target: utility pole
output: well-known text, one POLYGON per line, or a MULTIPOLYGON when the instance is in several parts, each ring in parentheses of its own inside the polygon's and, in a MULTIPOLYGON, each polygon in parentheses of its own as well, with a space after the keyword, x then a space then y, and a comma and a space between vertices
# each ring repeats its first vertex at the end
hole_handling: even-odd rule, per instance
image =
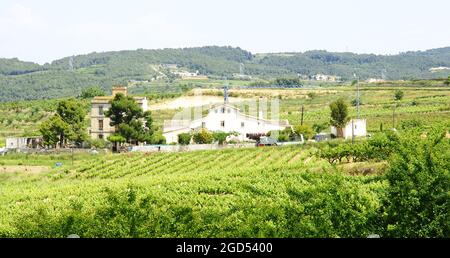
MULTIPOLYGON (((356 85, 357 91, 356 95, 356 99, 357 119, 361 118, 360 117, 360 98, 359 85, 356 74, 355 72, 353 75, 355 79, 354 81, 356 85)), ((354 128, 354 119, 350 120, 353 122, 351 124, 352 128, 352 144, 353 144, 355 139, 354 128)))
POLYGON ((302 103, 301 112, 301 125, 303 125, 304 111, 304 106, 302 103))
POLYGON ((352 118, 352 145, 354 142, 355 137, 354 132, 354 121, 352 118))
POLYGON ((355 80, 354 83, 355 81, 357 91, 356 96, 356 105, 357 107, 356 106, 357 112, 357 119, 361 118, 360 117, 360 96, 359 83, 355 72, 353 75, 355 80))
POLYGON ((358 82, 356 83, 357 89, 357 119, 361 118, 360 117, 360 93, 359 88, 359 84, 358 82))

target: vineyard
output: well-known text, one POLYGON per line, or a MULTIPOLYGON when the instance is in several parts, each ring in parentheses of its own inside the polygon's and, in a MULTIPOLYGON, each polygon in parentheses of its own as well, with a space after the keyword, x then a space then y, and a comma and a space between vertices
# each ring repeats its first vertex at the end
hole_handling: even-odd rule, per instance
POLYGON ((375 232, 384 236, 404 237, 449 236, 448 205, 450 141, 441 133, 449 129, 447 125, 429 133, 429 140, 421 136, 419 131, 406 134, 377 134, 371 140, 354 143, 334 141, 326 143, 290 146, 230 149, 169 153, 73 154, 10 154, 0 157, 0 165, 2 169, 20 166, 24 171, 0 173, 0 237, 65 237, 71 234, 77 234, 82 237, 364 237, 375 232), (33 172, 32 167, 37 166, 49 168, 40 172, 33 172), (400 217, 397 210, 402 210, 400 217))
MULTIPOLYGON (((3 175, 0 185, 0 236, 50 236, 63 237, 67 234, 75 233, 85 237, 119 237, 132 236, 147 237, 240 236, 257 237, 280 236, 362 236, 369 233, 365 227, 367 213, 376 209, 380 205, 377 196, 385 185, 372 176, 362 177, 346 176, 331 166, 327 161, 316 157, 314 148, 304 149, 298 146, 276 148, 262 148, 176 153, 102 155, 101 157, 76 157, 74 166, 53 168, 47 173, 31 176, 3 175), (136 209, 140 211, 144 204, 149 206, 142 226, 149 231, 132 232, 103 225, 96 225, 96 212, 105 212, 103 204, 110 202, 123 202, 121 210, 136 209), (351 216, 356 224, 340 228, 345 220, 335 223, 332 214, 320 214, 337 202, 348 207, 349 214, 341 216, 351 216), (309 215, 293 224, 285 219, 295 219, 284 212, 303 212, 309 215), (129 194, 137 195, 131 201, 129 194)), ((125 223, 126 215, 107 223, 125 223)), ((11 160, 4 158, 2 164, 12 164, 11 160)), ((28 157, 28 162, 32 163, 37 157, 28 157)))
MULTIPOLYGON (((361 117, 366 119, 371 139, 361 139, 353 143, 340 140, 295 146, 229 149, 170 153, 129 153, 121 154, 61 153, 9 153, 0 157, 0 237, 66 237, 72 233, 84 237, 363 237, 375 233, 389 237, 450 237, 449 200, 450 143, 448 138, 428 138, 426 133, 443 123, 438 134, 449 131, 450 111, 450 89, 443 87, 415 87, 401 86, 405 96, 396 102, 392 97, 397 86, 361 86, 361 117), (396 133, 391 132, 394 105, 396 133)), ((304 121, 305 125, 323 124, 326 132, 330 118, 329 103, 342 96, 349 105, 349 117, 356 117, 356 107, 350 105, 355 96, 354 88, 347 86, 332 86, 302 89, 246 90, 231 89, 232 97, 254 98, 277 97, 280 101, 280 118, 289 120, 292 125, 299 125, 301 105, 305 108, 304 121)), ((4 137, 39 134, 38 125, 53 113, 58 100, 41 100, 0 103, 0 148, 4 143, 4 137)), ((155 125, 160 127, 165 119, 171 119, 180 109, 163 109, 152 112, 155 125)), ((164 99, 150 99, 150 104, 163 103, 164 99)), ((88 100, 82 100, 85 109, 89 108, 88 100)))

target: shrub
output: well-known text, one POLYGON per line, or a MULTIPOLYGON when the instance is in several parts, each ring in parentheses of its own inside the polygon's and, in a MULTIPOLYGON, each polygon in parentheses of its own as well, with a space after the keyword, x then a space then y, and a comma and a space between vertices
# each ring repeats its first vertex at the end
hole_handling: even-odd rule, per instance
POLYGON ((267 133, 267 136, 274 138, 279 142, 286 142, 290 140, 291 138, 291 134, 292 134, 290 129, 288 130, 277 130, 271 131, 267 133))
POLYGON ((375 134, 372 138, 365 142, 357 142, 353 144, 349 143, 341 143, 334 146, 329 145, 322 147, 318 153, 318 156, 327 160, 331 164, 338 162, 342 162, 344 158, 348 162, 352 161, 357 162, 372 160, 387 160, 396 149, 398 145, 399 140, 397 135, 391 132, 375 134))
POLYGON ((401 128, 404 129, 408 129, 419 128, 423 126, 423 124, 420 120, 414 119, 410 119, 412 120, 405 120, 401 121, 401 128))
POLYGON ((220 131, 216 131, 218 132, 214 132, 213 135, 214 141, 216 141, 221 145, 225 142, 227 137, 230 134, 220 131))
POLYGON ((157 131, 153 133, 150 138, 150 143, 153 144, 164 144, 166 143, 166 139, 165 138, 162 134, 161 131, 157 131))
POLYGON ((190 142, 192 137, 190 133, 182 133, 178 135, 178 143, 182 145, 188 145, 190 142))
POLYGON ((193 135, 194 142, 198 144, 208 144, 213 142, 214 138, 213 139, 213 134, 208 130, 204 128, 202 128, 202 129, 193 135))
MULTIPOLYGON (((357 106, 358 102, 358 100, 357 99, 353 99, 351 102, 352 107, 353 106, 357 106)), ((362 101, 360 99, 359 101, 359 105, 363 105, 362 101)))
POLYGON ((312 129, 313 127, 314 132, 319 133, 320 133, 325 130, 329 127, 329 124, 327 123, 320 123, 318 124, 313 124, 312 129))
POLYGON ((411 133, 400 142, 399 147, 390 162, 390 168, 386 174, 389 185, 385 201, 386 211, 386 236, 391 237, 450 237, 450 215, 449 211, 450 203, 449 193, 450 189, 450 142, 445 137, 445 131, 436 129, 424 139, 420 138, 419 133, 411 133))
POLYGON ((404 95, 404 92, 400 90, 396 90, 394 94, 394 99, 398 101, 402 99, 404 95))
POLYGON ((314 133, 313 128, 312 130, 311 126, 307 125, 303 124, 305 125, 298 125, 294 126, 294 130, 296 135, 300 136, 302 134, 304 136, 305 140, 307 139, 311 139, 313 137, 314 133))
POLYGON ((80 97, 83 99, 92 98, 98 96, 105 96, 105 93, 103 89, 98 86, 92 86, 94 87, 89 87, 82 90, 80 97))
POLYGON ((109 146, 108 142, 102 139, 90 139, 88 142, 88 144, 89 146, 94 147, 100 149, 108 148, 109 146))

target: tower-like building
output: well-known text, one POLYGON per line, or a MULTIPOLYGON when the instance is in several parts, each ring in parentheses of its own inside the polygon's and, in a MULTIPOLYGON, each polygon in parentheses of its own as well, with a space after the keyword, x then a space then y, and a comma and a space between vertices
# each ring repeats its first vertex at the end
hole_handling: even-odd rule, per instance
MULTIPOLYGON (((120 86, 116 86, 112 88, 112 96, 100 96, 94 97, 91 103, 90 119, 90 123, 89 134, 92 139, 106 139, 107 137, 115 132, 115 128, 110 125, 110 118, 106 117, 105 113, 111 106, 110 102, 119 92, 127 97, 127 87, 120 86)), ((148 111, 148 103, 146 97, 133 97, 136 102, 142 107, 143 111, 148 111)))

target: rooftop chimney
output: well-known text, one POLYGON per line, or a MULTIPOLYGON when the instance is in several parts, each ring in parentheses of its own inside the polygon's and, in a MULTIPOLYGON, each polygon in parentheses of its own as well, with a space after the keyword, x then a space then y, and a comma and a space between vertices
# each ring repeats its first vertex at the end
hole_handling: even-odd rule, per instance
POLYGON ((125 96, 127 96, 127 87, 121 86, 114 86, 112 89, 112 94, 114 98, 117 95, 115 94, 121 93, 125 96))

